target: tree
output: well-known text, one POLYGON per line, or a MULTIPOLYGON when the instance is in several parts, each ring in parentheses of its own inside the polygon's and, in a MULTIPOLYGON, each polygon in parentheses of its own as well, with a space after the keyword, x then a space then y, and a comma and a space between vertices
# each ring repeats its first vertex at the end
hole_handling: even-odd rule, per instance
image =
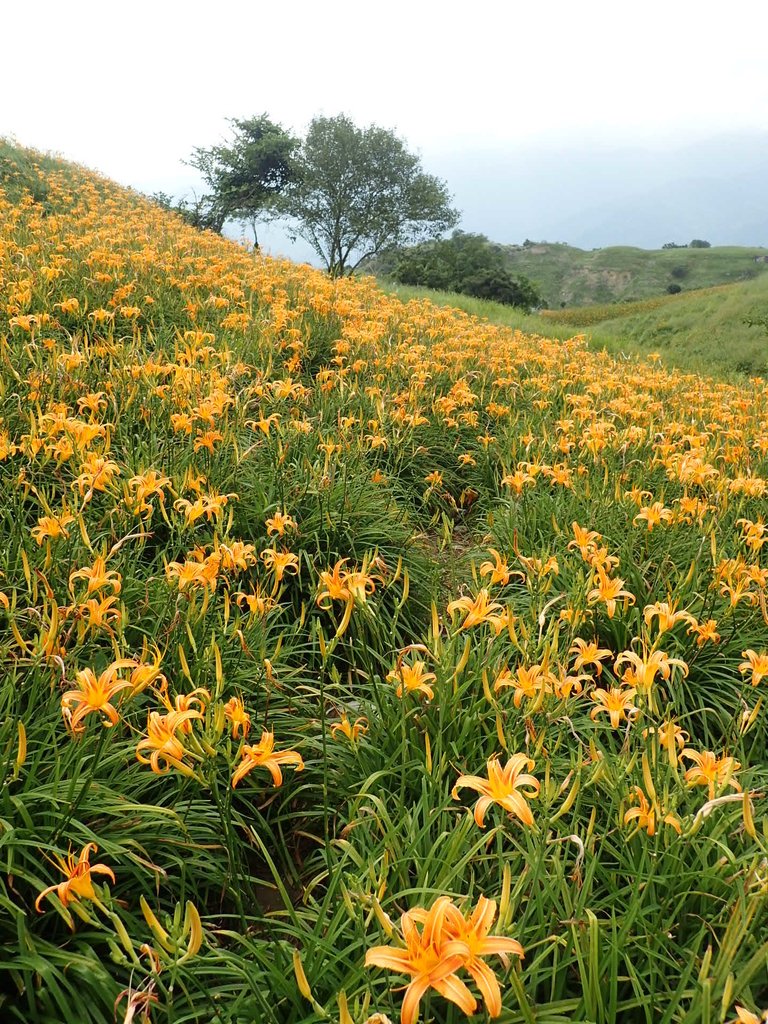
POLYGON ((498 269, 501 265, 501 258, 485 235, 455 230, 449 238, 427 241, 415 246, 404 248, 398 251, 391 272, 393 278, 403 284, 420 285, 440 290, 461 291, 464 282, 472 276, 498 269))
POLYGON ((543 300, 535 285, 523 276, 513 277, 506 267, 503 249, 491 243, 485 235, 454 231, 450 238, 425 242, 398 252, 389 272, 394 279, 404 284, 419 285, 441 290, 453 291, 530 310, 543 304, 543 300))
POLYGON ((693 239, 689 244, 688 248, 711 248, 711 242, 702 239, 693 239))
POLYGON ((411 244, 424 238, 438 236, 458 222, 458 213, 452 207, 445 183, 423 171, 418 157, 407 150, 404 143, 394 132, 373 125, 360 129, 345 115, 313 118, 298 156, 298 172, 281 201, 281 209, 291 220, 290 235, 308 242, 332 276, 351 274, 360 263, 390 247, 411 244))
POLYGON ((258 246, 257 221, 277 215, 280 197, 288 185, 295 180, 297 169, 294 155, 299 143, 278 124, 271 121, 266 114, 246 119, 230 119, 235 131, 231 143, 208 148, 196 147, 188 163, 200 172, 209 192, 195 203, 194 210, 198 218, 198 226, 212 228, 220 233, 227 220, 240 220, 249 222, 254 234, 254 244, 258 246))

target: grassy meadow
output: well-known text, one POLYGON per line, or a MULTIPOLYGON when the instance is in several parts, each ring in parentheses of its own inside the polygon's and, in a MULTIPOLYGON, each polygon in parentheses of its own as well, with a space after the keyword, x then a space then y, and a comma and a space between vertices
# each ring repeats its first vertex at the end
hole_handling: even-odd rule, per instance
POLYGON ((0 649, 3 661, 0 721, 0 1018, 30 1024, 252 1024, 448 1024, 495 1019, 502 1023, 758 1024, 768 1005, 768 564, 768 387, 763 379, 731 383, 589 349, 583 337, 539 337, 419 297, 403 301, 367 279, 334 281, 308 267, 263 258, 210 233, 199 233, 140 197, 81 169, 8 150, 0 179, 0 649))
POLYGON ((765 317, 768 307, 768 277, 762 276, 752 281, 722 286, 615 307, 591 307, 585 310, 562 310, 562 317, 553 312, 561 327, 579 320, 594 346, 604 345, 616 353, 622 348, 640 354, 657 351, 669 364, 692 367, 720 375, 736 372, 749 376, 768 376, 768 337, 765 330, 749 324, 750 319, 765 317))

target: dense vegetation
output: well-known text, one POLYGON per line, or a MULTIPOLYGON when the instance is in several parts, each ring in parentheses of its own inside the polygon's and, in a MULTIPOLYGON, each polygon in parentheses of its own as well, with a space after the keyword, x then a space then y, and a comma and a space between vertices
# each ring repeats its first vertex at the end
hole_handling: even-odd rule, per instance
POLYGON ((583 340, 538 339, 422 300, 402 303, 366 280, 339 279, 250 253, 90 174, 20 154, 6 165, 0 196, 0 466, 1 840, 0 998, 3 1019, 30 1024, 152 1022, 403 1024, 497 1017, 503 1024, 756 1022, 768 1002, 768 718, 767 389, 764 380, 736 386, 586 350, 583 340))
POLYGON ((458 217, 445 183, 422 169, 420 159, 395 132, 372 125, 361 129, 346 115, 313 117, 303 138, 297 138, 264 115, 231 121, 233 136, 226 144, 195 148, 189 163, 201 173, 207 192, 191 201, 157 193, 152 198, 160 205, 181 215, 191 225, 220 232, 229 220, 249 224, 258 248, 258 225, 261 220, 283 219, 293 240, 301 236, 332 277, 350 275, 361 263, 392 247, 411 245, 426 238, 436 238, 456 224, 458 217))
POLYGON ((541 310, 533 314, 496 303, 451 293, 395 284, 383 279, 381 284, 388 292, 405 300, 424 298, 441 305, 461 309, 472 315, 527 332, 567 340, 576 330, 582 334, 591 349, 608 351, 618 357, 631 354, 660 356, 665 364, 682 370, 732 376, 768 375, 768 346, 765 323, 768 306, 768 277, 762 275, 753 281, 699 290, 681 295, 659 295, 633 303, 615 303, 555 310, 541 310))
POLYGON ((407 248, 393 249, 372 265, 395 282, 463 294, 512 306, 528 311, 542 304, 542 298, 533 283, 524 277, 513 277, 504 266, 503 247, 493 244, 483 235, 463 232, 456 230, 450 237, 426 242, 407 248))

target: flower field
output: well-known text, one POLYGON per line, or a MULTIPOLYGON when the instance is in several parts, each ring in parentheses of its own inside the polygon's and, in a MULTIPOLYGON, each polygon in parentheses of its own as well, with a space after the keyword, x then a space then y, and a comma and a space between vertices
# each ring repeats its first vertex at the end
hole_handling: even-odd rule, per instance
POLYGON ((421 300, 403 303, 380 292, 371 279, 333 281, 308 267, 263 258, 217 236, 197 232, 135 194, 73 166, 32 166, 33 179, 0 188, 0 646, 3 674, 0 690, 0 1019, 35 1024, 130 1022, 405 1024, 496 1019, 506 1024, 760 1022, 768 998, 768 382, 757 378, 741 387, 587 351, 583 341, 534 338, 421 300))

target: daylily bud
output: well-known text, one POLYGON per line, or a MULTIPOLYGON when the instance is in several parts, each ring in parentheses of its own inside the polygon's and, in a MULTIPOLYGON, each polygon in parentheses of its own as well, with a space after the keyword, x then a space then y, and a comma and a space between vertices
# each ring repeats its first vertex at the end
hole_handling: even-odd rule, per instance
POLYGON ((293 963, 294 971, 298 986, 302 996, 310 1002, 314 1002, 312 994, 302 963, 299 950, 293 950, 293 963))

